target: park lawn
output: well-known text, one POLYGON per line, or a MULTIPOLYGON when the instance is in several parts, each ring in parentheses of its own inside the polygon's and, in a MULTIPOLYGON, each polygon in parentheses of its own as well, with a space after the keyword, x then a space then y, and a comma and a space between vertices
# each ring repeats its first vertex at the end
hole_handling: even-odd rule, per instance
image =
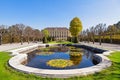
POLYGON ((8 61, 11 57, 8 52, 0 52, 0 80, 34 80, 38 79, 42 80, 42 78, 31 74, 30 75, 19 72, 18 72, 14 70, 10 67, 9 67, 7 63, 8 63, 8 61))
POLYGON ((48 44, 72 44, 74 42, 64 41, 50 41, 52 42, 48 42, 48 44))
POLYGON ((98 73, 91 75, 79 77, 68 78, 64 79, 60 79, 54 78, 55 79, 47 78, 42 78, 38 76, 36 76, 32 74, 25 74, 12 69, 13 68, 9 67, 7 63, 8 61, 11 57, 8 52, 0 52, 0 80, 119 80, 120 78, 120 58, 119 58, 120 56, 120 52, 114 52, 114 54, 112 54, 108 57, 112 60, 113 63, 112 66, 98 73))

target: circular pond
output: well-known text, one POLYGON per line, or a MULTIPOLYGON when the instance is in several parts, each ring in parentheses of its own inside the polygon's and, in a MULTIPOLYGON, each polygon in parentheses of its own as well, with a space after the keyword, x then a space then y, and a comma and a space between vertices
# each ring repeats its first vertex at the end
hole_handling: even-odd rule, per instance
POLYGON ((21 72, 27 73, 30 74, 32 74, 30 73, 44 77, 59 78, 65 78, 77 76, 83 76, 81 75, 87 76, 85 75, 93 74, 97 72, 99 72, 104 69, 108 67, 112 64, 110 60, 105 56, 103 54, 107 54, 111 52, 110 51, 102 52, 104 53, 102 54, 95 54, 87 50, 73 47, 60 47, 62 46, 55 47, 50 48, 52 47, 43 48, 39 46, 41 46, 45 47, 45 45, 41 45, 41 44, 39 45, 31 46, 27 48, 22 48, 17 50, 13 50, 12 54, 13 53, 16 54, 17 52, 17 55, 16 55, 9 60, 8 62, 11 67, 21 72), (21 54, 23 51, 29 54, 21 54), (33 50, 36 50, 34 49, 38 49, 37 52, 33 50), (30 51, 32 50, 33 51, 33 52, 30 51), (39 49, 37 48, 40 47, 39 49), (27 52, 32 52, 29 53, 27 52))
POLYGON ((25 65, 31 67, 42 69, 49 69, 58 70, 71 69, 75 69, 89 67, 94 65, 97 63, 94 63, 93 57, 93 53, 89 51, 79 48, 71 47, 62 47, 58 46, 60 47, 52 47, 44 48, 40 48, 39 51, 35 52, 28 53, 27 56, 28 54, 27 58, 28 57, 26 61, 22 63, 25 65))

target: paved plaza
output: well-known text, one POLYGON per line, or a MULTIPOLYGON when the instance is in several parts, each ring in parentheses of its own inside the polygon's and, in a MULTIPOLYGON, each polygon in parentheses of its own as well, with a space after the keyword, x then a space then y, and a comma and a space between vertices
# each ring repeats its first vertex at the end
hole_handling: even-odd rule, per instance
MULTIPOLYGON (((99 43, 95 43, 93 44, 92 42, 88 43, 81 42, 78 44, 85 45, 86 45, 99 48, 106 50, 110 50, 117 51, 115 50, 120 51, 120 45, 115 44, 103 43, 101 44, 103 45, 99 45, 99 43)), ((41 44, 39 43, 29 43, 28 45, 27 41, 25 44, 24 42, 22 46, 20 43, 6 44, 0 45, 0 51, 8 51, 14 49, 25 47, 37 44, 41 44)))
POLYGON ((102 45, 98 45, 100 44, 97 42, 94 43, 94 44, 91 42, 87 43, 83 42, 80 42, 80 44, 94 47, 106 50, 110 50, 117 51, 115 50, 120 51, 120 45, 118 44, 114 44, 106 43, 102 43, 102 45))
POLYGON ((0 52, 3 51, 8 51, 14 49, 16 49, 29 46, 37 44, 40 44, 38 43, 32 43, 32 42, 28 44, 27 42, 23 43, 23 45, 20 44, 22 43, 18 43, 8 44, 4 44, 0 45, 0 52))

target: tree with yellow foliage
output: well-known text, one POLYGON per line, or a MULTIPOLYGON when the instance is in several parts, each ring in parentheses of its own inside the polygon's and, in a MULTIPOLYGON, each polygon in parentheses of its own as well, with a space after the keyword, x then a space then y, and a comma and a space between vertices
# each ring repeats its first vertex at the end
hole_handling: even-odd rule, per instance
POLYGON ((70 23, 70 28, 69 29, 73 38, 73 42, 76 43, 78 43, 78 36, 79 34, 82 30, 82 23, 78 17, 76 17, 72 19, 70 23))

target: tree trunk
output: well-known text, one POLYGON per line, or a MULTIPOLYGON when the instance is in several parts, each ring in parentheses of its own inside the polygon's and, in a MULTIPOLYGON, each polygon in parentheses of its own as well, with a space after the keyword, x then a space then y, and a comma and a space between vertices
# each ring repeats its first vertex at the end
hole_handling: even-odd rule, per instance
POLYGON ((43 39, 43 43, 47 43, 47 37, 44 37, 43 39))
POLYGON ((23 45, 23 41, 21 41, 21 45, 23 45))
POLYGON ((2 45, 2 34, 0 34, 0 45, 2 45))
POLYGON ((93 36, 93 45, 95 41, 94 38, 94 34, 93 36))
POLYGON ((27 42, 28 40, 28 45, 29 43, 29 36, 27 42))
POLYGON ((101 41, 101 35, 99 35, 99 44, 101 45, 102 44, 101 41))
POLYGON ((103 44, 105 41, 105 39, 104 41, 105 37, 104 35, 103 38, 103 44))
POLYGON ((78 43, 78 37, 74 37, 74 43, 78 43))
POLYGON ((32 39, 33 43, 35 40, 34 36, 32 39))
POLYGON ((21 45, 23 45, 23 35, 21 35, 21 45))
POLYGON ((86 37, 84 37, 84 41, 86 44, 86 37))
POLYGON ((87 42, 89 43, 89 35, 87 38, 87 42))
POLYGON ((13 37, 11 33, 10 35, 10 44, 14 43, 13 42, 13 37))
POLYGON ((112 43, 112 33, 110 33, 110 43, 112 43))

